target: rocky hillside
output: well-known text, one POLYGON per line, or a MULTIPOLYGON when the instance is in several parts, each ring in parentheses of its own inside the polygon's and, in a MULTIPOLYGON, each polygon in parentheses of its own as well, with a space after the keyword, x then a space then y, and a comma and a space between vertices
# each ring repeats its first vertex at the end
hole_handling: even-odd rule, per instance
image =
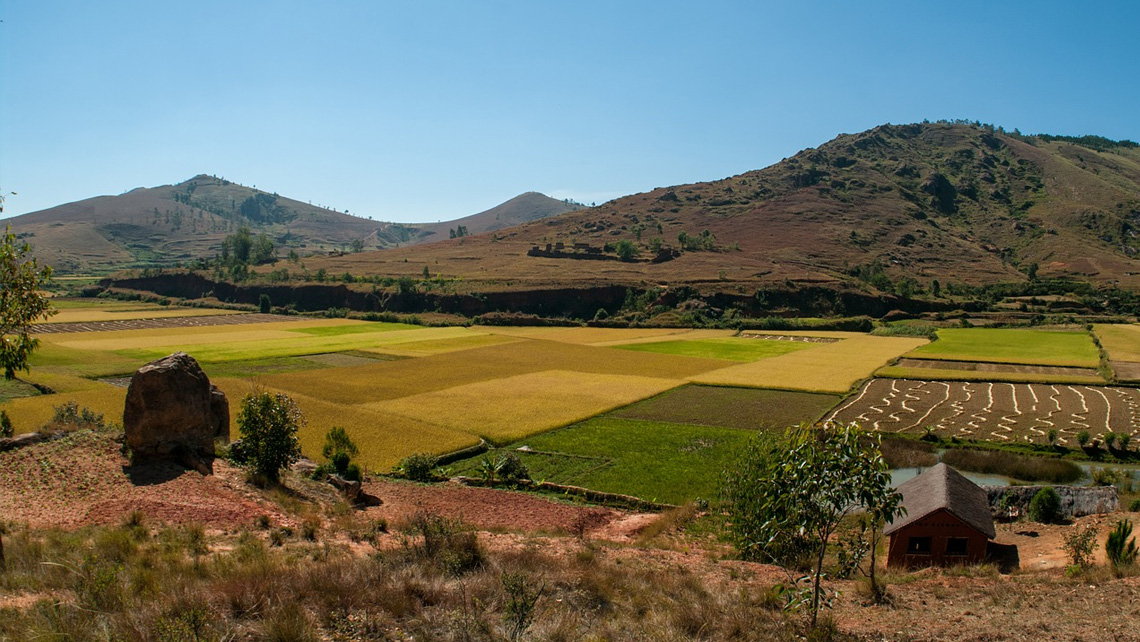
POLYGON ((427 264, 432 272, 514 286, 609 282, 640 283, 703 283, 737 289, 769 282, 844 283, 886 291, 931 289, 934 283, 978 284, 1058 276, 1140 289, 1140 237, 1140 151, 1135 143, 1091 137, 1026 136, 968 122, 880 126, 860 134, 843 135, 814 149, 808 149, 767 168, 711 182, 661 188, 615 200, 594 208, 494 233, 424 246, 322 260, 309 267, 325 267, 330 273, 415 274, 427 264))
POLYGON ((200 175, 181 183, 151 188, 139 188, 118 196, 100 196, 8 219, 14 231, 30 242, 38 258, 62 272, 105 271, 118 268, 166 266, 213 256, 220 251, 222 240, 243 226, 270 235, 284 256, 291 249, 303 255, 333 251, 377 250, 448 237, 448 226, 473 234, 565 212, 578 207, 535 193, 524 194, 488 211, 447 223, 414 225, 376 221, 305 203, 208 175, 200 175))

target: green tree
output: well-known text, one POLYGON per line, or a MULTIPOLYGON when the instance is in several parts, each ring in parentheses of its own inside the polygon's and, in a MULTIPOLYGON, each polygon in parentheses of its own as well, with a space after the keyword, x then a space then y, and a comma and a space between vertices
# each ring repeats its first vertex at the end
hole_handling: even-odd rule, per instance
POLYGON ((280 470, 296 461, 300 455, 300 447, 297 433, 304 424, 303 416, 293 400, 285 394, 264 393, 248 394, 242 401, 237 420, 242 441, 242 450, 247 459, 247 464, 251 471, 271 482, 279 481, 280 470))
POLYGON ((51 278, 52 270, 49 266, 39 267, 37 259, 29 257, 30 247, 26 242, 18 241, 8 225, 5 229, 0 246, 0 363, 6 380, 14 379, 17 371, 29 371, 28 359, 40 342, 30 334, 32 326, 38 319, 45 319, 56 312, 42 291, 51 278))
POLYGON ((638 248, 633 242, 628 239, 622 239, 615 244, 615 251, 621 261, 629 262, 634 260, 640 252, 638 248))
POLYGON ((901 496, 891 489, 888 467, 878 447, 878 436, 865 433, 857 425, 837 426, 811 426, 806 424, 788 429, 781 438, 761 437, 749 446, 735 465, 723 474, 724 497, 730 517, 731 534, 743 556, 793 566, 807 561, 811 568, 810 611, 812 628, 816 625, 820 602, 823 567, 828 541, 848 514, 860 508, 864 509, 875 527, 902 514, 901 496))
POLYGON ((14 429, 10 419, 5 410, 0 410, 0 438, 11 438, 14 434, 14 429))
POLYGON ((271 310, 271 301, 269 295, 265 293, 262 293, 259 298, 259 312, 263 314, 268 314, 271 310))
POLYGON ((1044 487, 1037 492, 1031 500, 1028 510, 1029 519, 1035 522, 1042 523, 1053 523, 1059 518, 1061 510, 1061 500, 1059 495, 1056 490, 1051 487, 1044 487))
POLYGON ((358 448, 347 433, 343 427, 333 427, 326 433, 325 442, 322 448, 322 456, 327 459, 331 459, 337 453, 342 453, 347 454, 350 458, 356 456, 359 452, 358 448))

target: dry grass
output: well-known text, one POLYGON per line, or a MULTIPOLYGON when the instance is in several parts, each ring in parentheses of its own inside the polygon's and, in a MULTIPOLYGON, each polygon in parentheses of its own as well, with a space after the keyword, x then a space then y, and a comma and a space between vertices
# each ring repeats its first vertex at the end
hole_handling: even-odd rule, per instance
POLYGON ((59 309, 57 314, 49 318, 47 324, 65 323, 119 321, 126 320, 214 316, 244 313, 239 311, 210 308, 195 308, 175 306, 143 305, 132 303, 119 308, 104 308, 103 306, 86 308, 69 308, 59 309))
POLYGON ((438 424, 445 427, 481 436, 496 443, 504 443, 588 418, 595 415, 660 393, 683 384, 683 381, 637 376, 559 371, 546 371, 481 382, 365 405, 365 407, 438 424))
POLYGON ((507 336, 491 334, 480 334, 472 332, 469 336, 459 336, 452 338, 443 338, 406 342, 395 345, 390 345, 379 348, 369 348, 364 351, 402 356, 415 357, 429 356, 437 354, 444 354, 458 351, 517 342, 519 339, 507 336))
MULTIPOLYGON (((905 337, 883 337, 855 334, 843 340, 751 363, 733 366, 688 377, 692 382, 708 384, 841 393, 849 390, 856 382, 869 376, 887 362, 928 342, 924 339, 905 337)), ((815 335, 852 334, 848 333, 811 333, 815 335)))

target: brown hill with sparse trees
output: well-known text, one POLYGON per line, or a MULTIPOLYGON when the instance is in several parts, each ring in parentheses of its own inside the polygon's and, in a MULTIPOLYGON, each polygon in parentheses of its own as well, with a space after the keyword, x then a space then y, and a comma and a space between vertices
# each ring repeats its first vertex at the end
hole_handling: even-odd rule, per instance
POLYGON ((622 284, 687 283, 743 291, 787 281, 834 285, 843 283, 864 289, 913 293, 951 284, 983 284, 1060 276, 1135 289, 1140 286, 1140 237, 1140 152, 1135 143, 1092 137, 1027 136, 969 122, 880 126, 859 134, 843 135, 814 149, 805 150, 770 167, 711 182, 660 188, 561 216, 500 231, 421 246, 308 261, 309 269, 325 268, 329 274, 418 275, 426 265, 430 273, 461 277, 468 289, 489 289, 622 284))
POLYGON ((217 177, 202 174, 179 184, 133 190, 117 196, 99 196, 8 219, 14 231, 31 244, 37 257, 62 272, 106 271, 126 267, 163 267, 214 257, 220 252, 223 239, 245 226, 255 234, 264 233, 275 243, 282 257, 292 250, 301 255, 388 248, 446 238, 448 226, 474 234, 560 213, 581 207, 531 192, 521 195, 491 210, 447 223, 415 225, 376 221, 283 197, 217 177))

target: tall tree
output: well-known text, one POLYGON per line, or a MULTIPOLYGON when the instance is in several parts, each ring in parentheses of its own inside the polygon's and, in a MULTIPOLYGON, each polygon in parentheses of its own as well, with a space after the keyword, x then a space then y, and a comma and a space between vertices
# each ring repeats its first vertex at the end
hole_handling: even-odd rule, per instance
POLYGON ((6 381, 15 378, 15 373, 21 370, 28 371, 28 358, 40 341, 30 335, 32 326, 38 319, 45 319, 55 313, 42 289, 50 280, 52 271, 49 266, 40 267, 35 258, 29 257, 30 247, 26 242, 18 241, 8 225, 5 229, 0 246, 0 362, 6 381))

